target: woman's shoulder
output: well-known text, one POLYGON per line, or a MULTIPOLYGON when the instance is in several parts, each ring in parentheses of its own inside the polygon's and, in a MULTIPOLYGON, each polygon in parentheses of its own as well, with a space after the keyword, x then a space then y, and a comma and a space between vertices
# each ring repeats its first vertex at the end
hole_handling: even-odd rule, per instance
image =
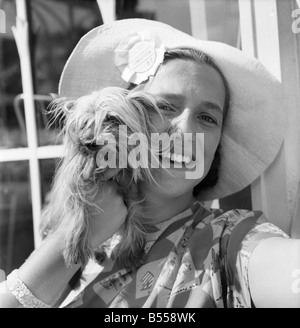
MULTIPOLYGON (((248 271, 250 257, 256 247, 262 242, 272 237, 280 237, 289 238, 289 236, 281 229, 269 221, 262 211, 256 211, 244 209, 232 209, 228 211, 223 211, 220 209, 206 209, 204 217, 195 227, 192 240, 194 253, 199 255, 199 245, 207 251, 205 262, 215 272, 219 272, 223 290, 223 301, 230 307, 251 307, 251 299, 249 290, 248 271)), ((194 256, 196 263, 199 257, 194 256)))
POLYGON ((265 216, 263 212, 262 211, 243 209, 237 209, 237 208, 224 211, 223 209, 217 208, 208 208, 206 207, 207 212, 209 213, 208 217, 210 221, 216 222, 227 221, 232 223, 230 224, 236 224, 248 218, 252 218, 252 220, 255 220, 259 222, 263 222, 267 221, 265 216))
MULTIPOLYGON (((261 211, 242 209, 234 209, 224 212, 219 209, 210 209, 207 216, 202 221, 202 229, 206 226, 206 230, 211 232, 211 240, 218 244, 218 249, 222 254, 226 256, 226 261, 231 268, 235 267, 237 258, 240 256, 248 262, 249 258, 256 247, 263 241, 273 237, 290 238, 288 234, 279 227, 268 220, 263 212, 261 211)), ((196 228, 200 228, 199 224, 196 228)))
POLYGON ((231 232, 236 229, 243 230, 250 230, 256 227, 261 227, 261 229, 267 228, 267 230, 271 230, 272 232, 281 234, 286 235, 282 230, 271 222, 267 218, 263 212, 259 210, 239 209, 233 209, 225 211, 221 209, 209 208, 205 208, 206 214, 202 222, 204 224, 209 224, 213 226, 222 226, 224 230, 231 232))
POLYGON ((230 240, 230 247, 238 248, 242 242, 255 245, 262 240, 274 236, 278 236, 288 238, 289 236, 279 227, 268 220, 263 212, 258 210, 238 209, 233 209, 226 211, 220 209, 204 208, 205 210, 204 215, 202 212, 203 218, 195 227, 195 229, 210 231, 212 239, 220 238, 220 242, 224 243, 228 245, 230 240))

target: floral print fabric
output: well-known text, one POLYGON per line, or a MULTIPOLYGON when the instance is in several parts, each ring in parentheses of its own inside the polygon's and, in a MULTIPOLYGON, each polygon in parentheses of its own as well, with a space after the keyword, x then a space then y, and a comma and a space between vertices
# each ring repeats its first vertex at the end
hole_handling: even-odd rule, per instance
POLYGON ((252 306, 248 280, 248 265, 251 254, 257 245, 264 240, 271 237, 289 237, 282 230, 267 221, 261 212, 242 210, 233 210, 223 213, 219 210, 208 210, 202 207, 199 202, 195 202, 191 208, 176 216, 155 226, 147 235, 145 250, 146 255, 142 266, 131 271, 118 267, 111 254, 111 250, 118 244, 119 238, 115 235, 111 240, 109 246, 97 260, 90 260, 77 283, 60 307, 74 307, 147 308, 199 308, 248 307, 252 306))

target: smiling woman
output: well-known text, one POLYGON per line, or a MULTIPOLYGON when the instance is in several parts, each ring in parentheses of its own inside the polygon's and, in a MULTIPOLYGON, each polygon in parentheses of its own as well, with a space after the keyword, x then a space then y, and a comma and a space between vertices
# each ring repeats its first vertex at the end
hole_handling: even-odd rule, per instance
MULTIPOLYGON (((289 287, 292 282, 290 273, 299 267, 300 243, 269 222, 261 212, 237 209, 224 212, 203 207, 202 201, 222 197, 240 190, 251 183, 272 163, 282 144, 285 132, 284 98, 281 85, 257 59, 245 56, 241 51, 221 43, 201 41, 162 23, 140 19, 126 19, 95 28, 82 38, 67 62, 60 80, 59 93, 68 117, 76 117, 71 125, 65 120, 66 132, 74 122, 77 129, 65 134, 65 156, 55 178, 45 223, 50 230, 43 243, 19 269, 11 273, 2 285, 1 306, 31 306, 31 301, 40 306, 121 308, 128 307, 175 307, 246 307, 280 305, 299 306, 300 298, 289 287), (187 179, 186 174, 190 169, 185 166, 175 167, 180 158, 175 147, 171 147, 169 156, 160 156, 174 159, 168 169, 159 167, 150 171, 152 179, 147 179, 137 168, 117 169, 101 176, 96 165, 97 140, 98 130, 112 131, 124 123, 129 125, 137 120, 143 123, 136 126, 147 132, 188 135, 193 142, 188 154, 196 161, 203 161, 203 174, 195 179, 187 179), (198 157, 197 134, 204 135, 203 156, 198 157), (99 98, 82 106, 76 106, 84 99, 92 99, 95 91, 99 98), (65 106, 70 98, 75 100, 72 106, 65 106), (112 90, 117 90, 118 98, 112 98, 112 90), (265 295, 280 295, 280 300, 265 295)), ((196 164, 195 172, 200 171, 196 164)))
MULTIPOLYGON (((206 64, 209 60, 201 52, 183 51, 175 52, 174 50, 170 58, 167 53, 165 62, 158 71, 155 77, 149 80, 144 87, 144 90, 153 94, 157 97, 162 97, 172 104, 172 111, 162 111, 166 116, 168 124, 169 122, 175 131, 179 131, 184 134, 191 134, 196 136, 196 134, 205 133, 204 150, 203 149, 204 161, 204 171, 200 176, 205 177, 212 166, 215 178, 211 180, 216 182, 217 176, 215 171, 216 163, 212 165, 220 140, 223 123, 223 109, 226 113, 229 101, 229 93, 226 80, 212 65, 206 64)), ((176 171, 171 175, 164 172, 163 178, 172 180, 167 184, 165 189, 167 193, 172 193, 176 191, 176 186, 180 189, 180 193, 184 193, 193 190, 189 184, 190 183, 194 184, 193 187, 200 182, 199 180, 189 181, 186 176, 179 172, 184 179, 180 184, 178 180, 173 178, 176 171)), ((198 159, 196 171, 201 172, 203 157, 196 156, 196 150, 202 149, 199 147, 194 147, 194 157, 198 159)), ((157 121, 158 130, 163 129, 157 121)), ((160 190, 164 189, 161 179, 161 183, 160 190)), ((212 184, 207 187, 213 187, 212 184)))

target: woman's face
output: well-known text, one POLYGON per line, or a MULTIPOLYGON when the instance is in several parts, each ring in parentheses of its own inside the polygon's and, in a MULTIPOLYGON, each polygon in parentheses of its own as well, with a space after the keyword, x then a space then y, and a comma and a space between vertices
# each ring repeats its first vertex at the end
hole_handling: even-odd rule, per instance
POLYGON ((194 187, 203 179, 209 170, 213 161, 215 152, 220 141, 223 119, 223 108, 225 100, 225 88, 221 77, 215 69, 205 64, 199 64, 193 61, 184 59, 173 59, 160 67, 155 77, 152 77, 145 87, 145 91, 149 92, 158 98, 162 98, 168 101, 173 107, 163 107, 161 111, 164 116, 164 121, 158 117, 154 119, 154 123, 159 132, 164 132, 169 124, 170 126, 184 134, 188 133, 193 135, 193 141, 192 154, 187 151, 196 161, 203 161, 203 157, 199 158, 199 154, 204 153, 204 175, 190 174, 194 171, 199 169, 199 165, 192 169, 187 168, 183 162, 182 168, 176 168, 172 162, 170 169, 161 169, 155 173, 156 180, 159 182, 161 192, 166 192, 168 195, 177 197, 188 192, 192 192, 194 187), (196 134, 204 134, 204 141, 203 152, 197 152, 196 145, 196 134), (198 178, 187 178, 187 173, 198 178))

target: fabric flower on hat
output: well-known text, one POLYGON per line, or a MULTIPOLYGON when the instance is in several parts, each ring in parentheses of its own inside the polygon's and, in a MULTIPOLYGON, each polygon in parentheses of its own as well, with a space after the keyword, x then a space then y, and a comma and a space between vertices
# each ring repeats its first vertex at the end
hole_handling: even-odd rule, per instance
POLYGON ((158 36, 154 35, 149 31, 131 31, 126 38, 123 39, 115 50, 115 64, 122 73, 122 77, 126 82, 130 82, 138 85, 142 82, 148 79, 148 77, 155 74, 158 68, 164 59, 165 47, 158 36))

